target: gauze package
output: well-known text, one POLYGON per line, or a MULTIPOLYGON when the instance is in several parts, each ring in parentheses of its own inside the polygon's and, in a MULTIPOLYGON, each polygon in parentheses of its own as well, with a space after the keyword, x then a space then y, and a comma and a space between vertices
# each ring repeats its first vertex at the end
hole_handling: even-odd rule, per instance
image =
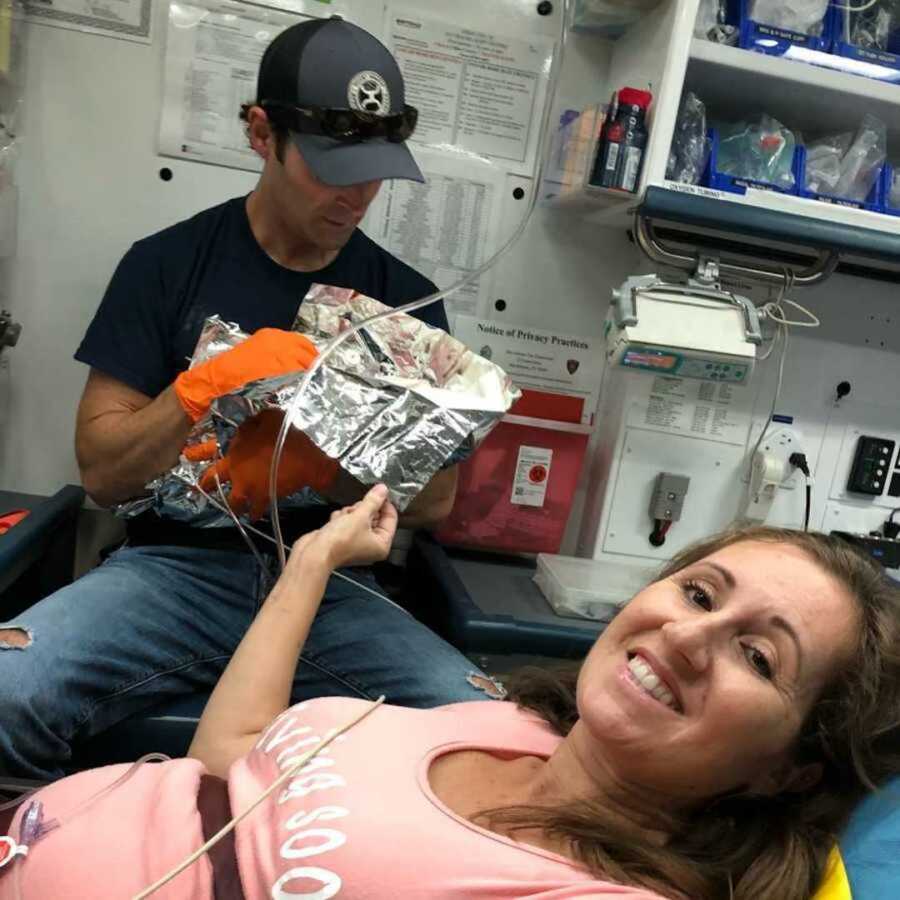
MULTIPOLYGON (((468 457, 520 395, 506 373, 498 366, 476 354, 447 333, 402 312, 366 327, 336 348, 312 378, 290 421, 322 451, 337 461, 343 471, 365 485, 387 484, 393 504, 402 512, 437 472, 468 457)), ((151 509, 167 518, 204 528, 231 524, 231 519, 196 488, 209 461, 193 462, 182 456, 175 467, 146 486, 146 495, 118 506, 117 513, 128 518, 151 509)), ((187 447, 215 438, 223 455, 240 424, 266 409, 288 411, 303 373, 254 381, 212 403, 209 413, 193 426, 187 447)), ((391 308, 349 289, 313 284, 300 307, 293 329, 306 335, 320 350, 334 337, 354 324, 391 308)), ((205 322, 190 365, 194 366, 231 348, 248 337, 235 325, 214 316, 205 322)), ((307 488, 279 501, 279 510, 318 505, 329 502, 307 488)))
POLYGON ((884 122, 870 114, 866 114, 856 135, 847 133, 825 137, 812 143, 807 147, 806 186, 810 191, 861 202, 866 200, 880 174, 887 155, 887 130, 884 122))
POLYGON ((824 29, 824 21, 830 0, 751 0, 749 7, 749 15, 752 20, 764 24, 809 35, 820 36, 824 29))
POLYGON ((878 0, 874 4, 866 2, 859 3, 835 4, 839 10, 836 19, 838 38, 863 49, 884 51, 897 53, 900 48, 900 0, 878 0))

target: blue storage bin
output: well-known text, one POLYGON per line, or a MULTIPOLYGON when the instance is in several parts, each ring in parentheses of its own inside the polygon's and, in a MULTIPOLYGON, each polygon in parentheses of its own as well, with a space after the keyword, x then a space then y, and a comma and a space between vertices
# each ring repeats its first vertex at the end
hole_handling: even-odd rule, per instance
MULTIPOLYGON (((865 48, 851 43, 848 27, 853 25, 852 12, 844 8, 848 5, 860 6, 859 3, 849 4, 844 0, 838 2, 832 1, 831 13, 832 53, 839 56, 891 69, 897 70, 897 78, 892 78, 888 72, 880 75, 872 73, 872 77, 887 81, 900 81, 900 20, 896 23, 889 36, 886 50, 865 48)), ((866 75, 865 69, 858 74, 866 75)))
POLYGON ((886 163, 882 172, 882 183, 883 211, 888 214, 896 216, 900 216, 900 206, 892 206, 890 199, 891 188, 895 169, 891 164, 886 163))
POLYGON ((808 50, 827 53, 831 51, 833 40, 834 11, 830 6, 823 21, 823 30, 821 35, 812 35, 777 27, 752 20, 749 14, 750 0, 740 0, 740 47, 768 55, 781 56, 788 54, 792 47, 802 47, 808 50))
POLYGON ((797 183, 797 192, 798 196, 851 208, 863 209, 875 212, 884 212, 885 198, 885 167, 884 165, 873 187, 865 201, 858 201, 832 195, 810 191, 806 187, 806 147, 798 147, 799 155, 799 175, 797 183))
POLYGON ((800 162, 803 148, 798 145, 795 149, 792 167, 794 178, 794 187, 789 190, 775 184, 720 172, 717 167, 720 137, 717 128, 709 129, 710 149, 708 162, 701 182, 704 186, 736 194, 744 195, 749 187, 767 190, 790 195, 796 195, 800 183, 800 162))

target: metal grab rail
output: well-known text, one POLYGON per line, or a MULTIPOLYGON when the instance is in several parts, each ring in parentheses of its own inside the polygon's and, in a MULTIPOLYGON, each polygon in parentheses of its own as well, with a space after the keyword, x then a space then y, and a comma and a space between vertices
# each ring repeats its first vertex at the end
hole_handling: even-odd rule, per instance
MULTIPOLYGON (((831 249, 818 250, 816 259, 805 268, 795 269, 781 264, 768 268, 731 261, 717 260, 720 274, 730 274, 779 285, 785 282, 785 268, 793 274, 792 286, 813 286, 826 280, 836 269, 840 257, 838 251, 831 249)), ((635 214, 634 234, 637 244, 647 257, 657 263, 687 270, 692 274, 700 268, 702 261, 708 255, 698 252, 692 254, 677 250, 662 243, 655 234, 652 220, 638 210, 635 214)))

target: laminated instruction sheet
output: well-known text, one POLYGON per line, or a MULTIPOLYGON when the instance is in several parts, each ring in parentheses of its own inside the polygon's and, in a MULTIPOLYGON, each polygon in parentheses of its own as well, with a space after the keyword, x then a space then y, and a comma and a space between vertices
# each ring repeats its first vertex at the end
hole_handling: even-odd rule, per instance
POLYGON ((24 0, 23 6, 26 18, 33 22, 150 44, 152 21, 152 0, 80 0, 24 0))
POLYGON ((532 174, 539 136, 540 120, 553 50, 552 42, 542 38, 529 40, 480 31, 427 15, 413 5, 389 4, 386 30, 388 45, 399 62, 406 84, 407 102, 419 109, 419 121, 412 142, 502 163, 508 171, 524 175, 532 174))
MULTIPOLYGON (((464 161, 426 152, 416 152, 416 158, 426 179, 424 184, 403 180, 385 181, 362 226, 367 234, 391 252, 429 278, 440 288, 447 288, 467 273, 481 266, 498 247, 500 193, 506 176, 493 166, 473 161, 464 161)), ((490 297, 492 273, 488 271, 446 298, 445 305, 449 315, 482 313, 490 297)))

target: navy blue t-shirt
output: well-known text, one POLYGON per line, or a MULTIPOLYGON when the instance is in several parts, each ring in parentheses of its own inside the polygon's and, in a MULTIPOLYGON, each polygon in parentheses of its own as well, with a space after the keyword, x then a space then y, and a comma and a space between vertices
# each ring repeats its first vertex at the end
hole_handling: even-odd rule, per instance
MULTIPOLYGON (((244 197, 233 199, 135 243, 121 260, 75 358, 151 397, 158 395, 188 366, 205 319, 214 314, 238 324, 248 334, 264 327, 291 328, 303 297, 314 282, 349 288, 395 307, 435 292, 433 283, 377 245, 357 228, 332 263, 316 272, 298 272, 284 268, 270 258, 258 244, 250 228, 244 197)), ((441 301, 415 313, 424 322, 447 330, 448 324, 441 301)))
MULTIPOLYGON (((302 300, 313 282, 349 288, 395 307, 435 292, 436 285, 383 249, 357 229, 332 263, 317 272, 298 272, 281 267, 262 250, 251 231, 244 196, 205 211, 134 244, 120 262, 75 357, 152 398, 162 392, 189 363, 205 319, 214 313, 250 334, 263 327, 291 328, 302 300)), ((131 543, 164 543, 245 548, 233 528, 198 529, 162 520, 151 512, 129 521, 128 530, 131 543)), ((327 521, 328 509, 318 508, 289 514, 283 524, 290 539, 327 521)), ((428 324, 449 329, 443 305, 440 301, 415 313, 428 324)))

